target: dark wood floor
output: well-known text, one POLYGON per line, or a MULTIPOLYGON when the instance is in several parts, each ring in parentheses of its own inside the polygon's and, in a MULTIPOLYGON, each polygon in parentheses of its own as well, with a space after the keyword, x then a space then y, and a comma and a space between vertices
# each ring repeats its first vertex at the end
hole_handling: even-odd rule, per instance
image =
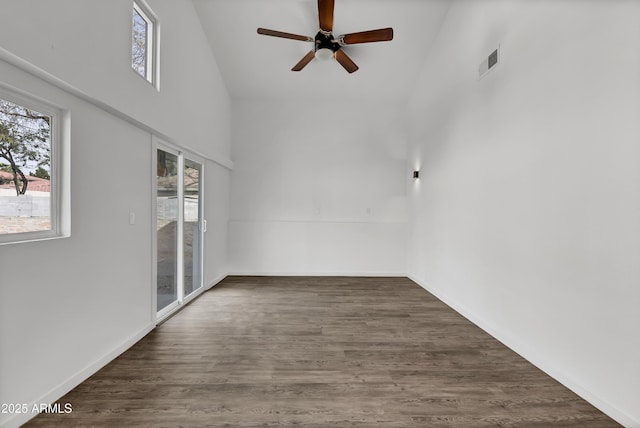
POLYGON ((618 424, 476 327, 407 278, 229 277, 161 326, 59 401, 73 404, 72 414, 42 414, 30 422, 28 427, 275 427, 300 425, 306 427, 490 427, 512 426, 533 427, 610 427, 618 424))

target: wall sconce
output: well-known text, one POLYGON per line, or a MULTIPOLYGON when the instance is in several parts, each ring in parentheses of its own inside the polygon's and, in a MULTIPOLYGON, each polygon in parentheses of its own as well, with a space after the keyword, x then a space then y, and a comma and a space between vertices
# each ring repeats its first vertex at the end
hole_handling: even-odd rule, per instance
POLYGON ((419 179, 419 170, 414 170, 413 173, 413 178, 414 180, 419 179))

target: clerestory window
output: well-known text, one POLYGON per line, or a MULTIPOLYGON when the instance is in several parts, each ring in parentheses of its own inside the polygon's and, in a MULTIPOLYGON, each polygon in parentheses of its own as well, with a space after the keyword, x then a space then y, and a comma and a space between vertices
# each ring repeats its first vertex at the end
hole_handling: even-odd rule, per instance
POLYGON ((146 5, 138 1, 134 1, 132 13, 132 68, 142 77, 157 88, 157 38, 158 29, 157 20, 154 15, 146 5))

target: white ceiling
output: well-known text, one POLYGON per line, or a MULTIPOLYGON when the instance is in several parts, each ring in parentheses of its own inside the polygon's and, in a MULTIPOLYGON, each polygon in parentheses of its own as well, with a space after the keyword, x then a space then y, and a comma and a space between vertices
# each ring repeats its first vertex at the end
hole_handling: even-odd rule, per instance
POLYGON ((347 46, 344 50, 361 69, 350 75, 335 61, 322 62, 315 59, 300 72, 292 72, 291 68, 313 47, 311 43, 259 35, 255 31, 260 27, 314 37, 318 30, 317 0, 193 0, 204 30, 231 96, 235 98, 288 99, 309 99, 358 100, 376 99, 403 100, 408 96, 450 4, 449 0, 335 0, 334 23, 334 35, 356 32, 393 26, 395 39, 391 41, 347 46))

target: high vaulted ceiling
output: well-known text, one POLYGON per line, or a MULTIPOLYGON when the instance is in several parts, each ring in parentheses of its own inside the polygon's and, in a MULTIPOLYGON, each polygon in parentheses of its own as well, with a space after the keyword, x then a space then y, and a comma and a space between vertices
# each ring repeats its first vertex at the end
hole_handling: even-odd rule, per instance
POLYGON ((350 75, 336 62, 314 60, 300 72, 292 72, 291 68, 313 47, 312 43, 259 35, 255 31, 260 27, 314 37, 318 30, 317 0, 193 0, 204 30, 231 95, 235 98, 281 99, 386 100, 402 100, 407 98, 449 7, 449 0, 335 0, 333 35, 390 27, 394 28, 394 41, 345 46, 343 49, 361 69, 350 75))

